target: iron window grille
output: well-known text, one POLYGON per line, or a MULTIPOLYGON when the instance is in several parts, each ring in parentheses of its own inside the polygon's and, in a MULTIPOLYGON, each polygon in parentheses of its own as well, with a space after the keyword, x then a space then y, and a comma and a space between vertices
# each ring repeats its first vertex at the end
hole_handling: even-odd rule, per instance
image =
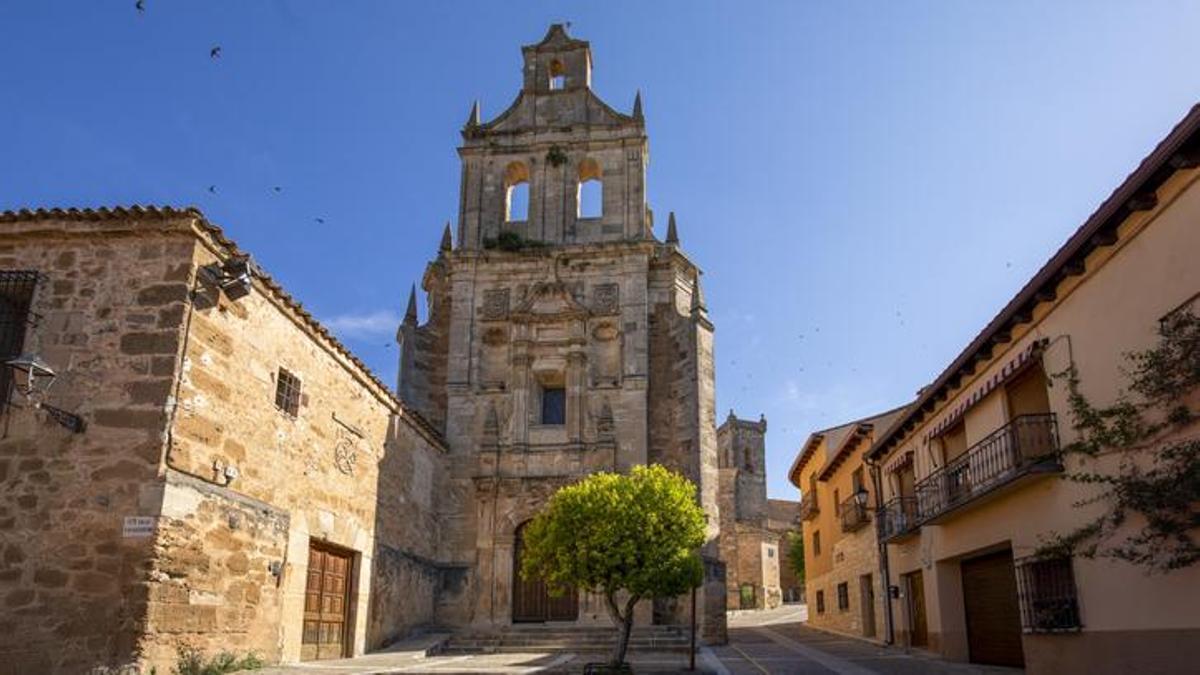
MULTIPOLYGON (((1 270, 0 275, 0 365, 20 355, 25 346, 25 338, 29 328, 37 325, 39 317, 31 311, 35 292, 38 284, 44 277, 38 272, 29 270, 1 270)), ((6 408, 10 402, 13 384, 12 370, 7 367, 0 367, 0 408, 6 408)))
POLYGON ((849 604, 848 583, 844 582, 837 585, 837 596, 838 608, 841 612, 849 609, 849 604))
POLYGON ((276 407, 293 418, 298 416, 300 404, 302 383, 300 379, 285 369, 281 367, 278 373, 276 385, 275 402, 276 407))
POLYGON ((1047 633, 1079 631, 1082 627, 1071 557, 1039 557, 1033 556, 1015 561, 1019 603, 1023 631, 1027 633, 1047 633))
POLYGON ((822 614, 825 610, 824 593, 821 589, 816 592, 816 610, 818 614, 822 614))

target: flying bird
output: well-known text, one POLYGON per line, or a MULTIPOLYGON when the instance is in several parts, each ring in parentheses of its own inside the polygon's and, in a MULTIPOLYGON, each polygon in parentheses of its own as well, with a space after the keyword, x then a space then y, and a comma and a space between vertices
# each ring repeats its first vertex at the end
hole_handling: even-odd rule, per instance
POLYGON ((210 58, 215 59, 219 58, 221 56, 222 48, 218 45, 213 47, 210 51, 210 58))
POLYGON ((280 186, 275 186, 272 188, 274 192, 279 193, 281 193, 282 189, 280 186))
POLYGON ((325 219, 318 217, 314 219, 316 223, 321 224, 325 224, 325 219))
POLYGON ((213 193, 211 194, 216 194, 216 186, 211 184, 208 188, 208 192, 213 193))
POLYGON ((135 6, 138 12, 143 12, 144 14, 145 8, 145 0, 136 0, 135 6))

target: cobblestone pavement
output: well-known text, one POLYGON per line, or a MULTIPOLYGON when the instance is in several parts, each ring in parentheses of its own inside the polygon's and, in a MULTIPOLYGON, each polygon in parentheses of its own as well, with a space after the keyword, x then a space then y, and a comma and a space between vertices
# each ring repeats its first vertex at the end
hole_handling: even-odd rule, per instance
MULTIPOLYGON (((906 653, 901 648, 886 648, 869 642, 815 630, 803 624, 808 615, 803 605, 788 605, 772 611, 733 613, 730 620, 730 642, 726 645, 702 648, 696 659, 697 671, 717 675, 919 675, 1010 675, 1020 670, 946 662, 919 652, 906 653)), ((294 664, 256 671, 256 675, 371 675, 389 673, 478 674, 581 674, 586 663, 604 659, 600 654, 542 653, 425 656, 425 650, 443 636, 429 636, 388 651, 351 659, 294 664)), ((631 653, 635 673, 687 673, 687 653, 631 653)))

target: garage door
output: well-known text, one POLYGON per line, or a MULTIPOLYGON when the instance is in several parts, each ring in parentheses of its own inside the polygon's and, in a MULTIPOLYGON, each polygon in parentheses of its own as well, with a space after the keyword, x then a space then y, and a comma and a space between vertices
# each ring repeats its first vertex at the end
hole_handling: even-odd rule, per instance
POLYGON ((966 560, 961 563, 961 571, 970 657, 971 662, 986 664, 1020 667, 1024 664, 1016 584, 1011 550, 966 560))

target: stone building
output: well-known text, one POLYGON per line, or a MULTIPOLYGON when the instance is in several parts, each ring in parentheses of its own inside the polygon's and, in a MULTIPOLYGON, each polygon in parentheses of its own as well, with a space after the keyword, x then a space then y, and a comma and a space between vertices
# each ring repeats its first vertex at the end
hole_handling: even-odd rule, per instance
POLYGON ((765 418, 754 421, 740 420, 731 410, 726 420, 717 430, 719 467, 721 534, 720 545, 721 559, 725 562, 727 605, 730 609, 760 609, 777 607, 783 601, 780 586, 780 533, 770 528, 766 483, 765 437, 767 426, 765 418))
MULTIPOLYGON (((720 557, 719 459, 714 406, 713 330, 700 288, 700 269, 682 252, 673 216, 660 242, 645 197, 647 141, 639 96, 628 115, 611 109, 592 93, 589 45, 554 25, 540 44, 524 47, 524 87, 510 110, 485 123, 476 105, 465 127, 457 236, 447 227, 435 259, 425 269, 426 321, 420 324, 415 288, 398 335, 401 373, 396 391, 387 387, 198 210, 167 207, 0 212, 0 357, 54 370, 52 389, 19 388, 8 368, 0 372, 0 673, 71 673, 130 665, 170 672, 179 646, 252 651, 271 663, 356 655, 432 626, 459 631, 497 631, 522 621, 611 625, 605 610, 587 593, 551 599, 541 584, 517 578, 522 528, 557 488, 594 472, 658 462, 691 478, 709 519, 704 585, 698 594, 702 637, 711 643, 725 640, 725 572, 720 557)), ((687 623, 688 600, 666 599, 638 607, 639 625, 687 623)), ((762 485, 761 432, 755 479, 762 485)))
POLYGON ((779 584, 783 603, 802 602, 804 582, 797 574, 792 563, 790 538, 802 536, 802 526, 799 514, 799 502, 790 500, 768 499, 767 529, 779 535, 779 584))
POLYGON ((447 449, 436 431, 400 401, 270 278, 246 266, 243 252, 195 210, 133 208, 0 213, 0 347, 6 358, 21 352, 37 353, 58 375, 38 409, 3 381, 7 404, 0 412, 0 673, 78 673, 96 667, 137 663, 169 673, 179 645, 254 651, 268 661, 339 656, 377 647, 435 620, 435 592, 453 571, 437 564, 435 507, 445 484, 440 466, 447 449))
MULTIPOLYGON (((1092 523, 1115 504, 1106 484, 1062 479, 1077 474, 1115 475, 1126 469, 1164 471, 1159 485, 1175 482, 1174 470, 1157 463, 1165 458, 1164 444, 1200 436, 1198 391, 1178 393, 1168 405, 1190 406, 1191 417, 1178 415, 1157 437, 1087 455, 1072 446, 1084 438, 1065 374, 1075 372, 1079 394, 1096 407, 1139 399, 1130 390, 1131 365, 1124 355, 1157 346, 1161 330, 1187 314, 1200 315, 1200 107, 1196 106, 1107 199, 889 428, 880 428, 867 457, 878 470, 884 504, 879 522, 896 599, 891 604, 898 644, 928 649, 955 660, 1026 667, 1030 673, 1195 673, 1200 654, 1200 564, 1154 573, 1146 566, 1104 556, 1087 557, 1085 537, 1080 548, 1045 545, 1092 523)), ((1144 514, 1129 509, 1099 550, 1126 544, 1143 534, 1144 514)), ((1195 528, 1173 535, 1195 547, 1195 528)), ((1147 413, 1155 423, 1167 415, 1159 408, 1147 413)))
MULTIPOLYGON (((570 37, 561 25, 553 25, 540 43, 523 47, 523 85, 511 107, 486 122, 477 103, 462 130, 460 196, 457 231, 446 228, 438 258, 427 266, 421 284, 426 296, 427 318, 419 326, 415 301, 400 328, 400 396, 445 434, 448 451, 439 557, 462 572, 461 582, 444 588, 437 611, 441 622, 487 630, 522 622, 608 623, 601 599, 581 593, 551 600, 542 584, 518 579, 522 528, 557 488, 599 470, 624 471, 637 464, 659 463, 684 474, 698 485, 700 502, 709 515, 706 585, 700 594, 703 636, 711 641, 724 639, 725 594, 717 543, 719 531, 717 438, 714 407, 713 329, 700 288, 700 269, 682 252, 672 215, 664 241, 654 237, 646 193, 648 143, 640 95, 629 113, 618 112, 599 99, 591 88, 592 56, 587 42, 570 37)), ((683 623, 688 604, 674 601, 639 607, 638 623, 683 623)))
POLYGON ((806 597, 809 625, 827 630, 882 641, 886 635, 884 605, 885 586, 882 580, 877 536, 872 515, 878 490, 871 483, 870 469, 862 457, 870 447, 877 429, 887 429, 902 412, 900 408, 813 433, 808 437, 789 470, 789 480, 803 492, 799 510, 805 546, 806 597))

